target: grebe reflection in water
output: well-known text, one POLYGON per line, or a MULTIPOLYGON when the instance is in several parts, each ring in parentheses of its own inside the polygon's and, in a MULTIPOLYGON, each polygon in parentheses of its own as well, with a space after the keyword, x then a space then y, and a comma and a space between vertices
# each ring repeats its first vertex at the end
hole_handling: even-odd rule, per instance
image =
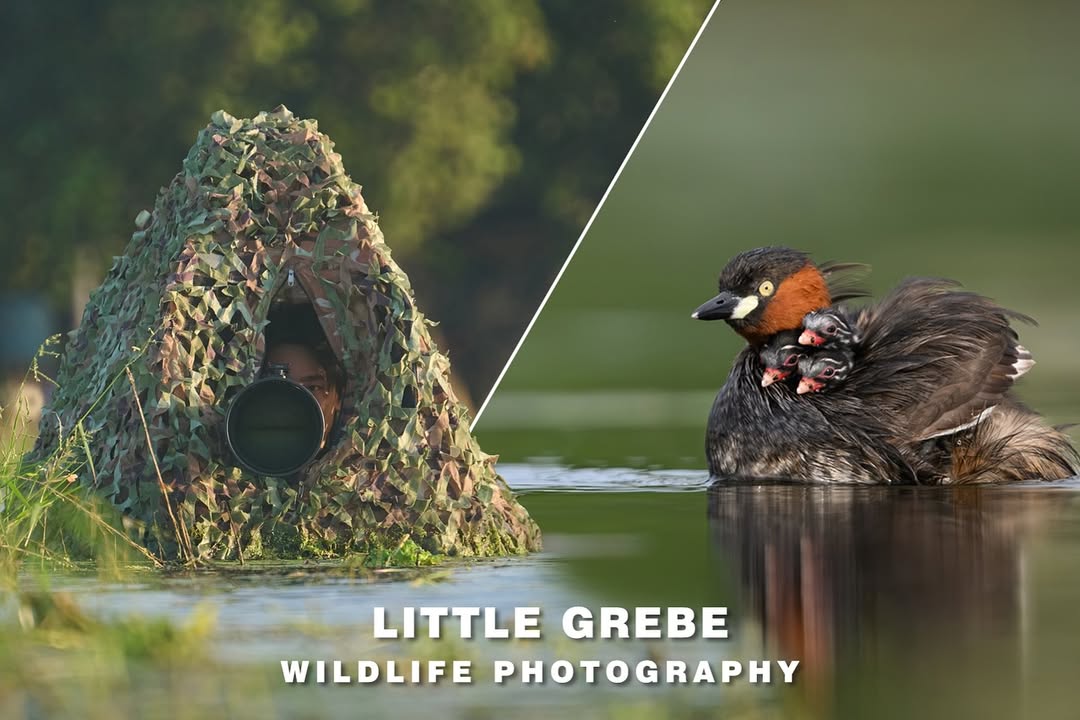
POLYGON ((967 715, 983 702, 992 717, 1020 702, 1024 671, 1025 549, 1037 526, 1044 526, 1062 506, 1062 493, 998 487, 837 487, 747 484, 745 480, 735 484, 716 483, 709 491, 710 533, 717 566, 737 584, 738 602, 732 602, 731 617, 743 625, 742 634, 759 627, 767 655, 800 660, 800 687, 811 707, 833 714, 843 708, 880 717, 889 699, 935 692, 935 702, 954 698, 967 715))

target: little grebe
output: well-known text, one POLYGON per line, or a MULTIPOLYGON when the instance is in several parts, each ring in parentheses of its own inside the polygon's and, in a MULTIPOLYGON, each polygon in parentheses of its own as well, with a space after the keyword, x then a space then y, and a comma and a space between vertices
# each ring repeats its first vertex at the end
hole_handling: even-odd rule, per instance
POLYGON ((812 482, 1002 482, 1026 479, 1059 479, 1078 473, 1080 461, 1067 436, 1010 396, 1010 387, 1033 363, 1009 322, 1029 319, 944 280, 914 279, 905 281, 881 302, 855 311, 832 302, 857 295, 854 291, 829 292, 839 272, 855 265, 814 265, 804 253, 785 248, 761 248, 737 255, 720 274, 720 293, 692 314, 697 319, 723 319, 748 341, 714 403, 707 428, 706 447, 710 470, 716 476, 777 477, 812 482), (770 348, 789 344, 777 333, 796 333, 801 341, 827 349, 803 354, 801 375, 810 377, 801 394, 783 382, 765 382, 765 372, 777 362, 770 348), (833 368, 830 382, 817 385, 829 365, 833 368))

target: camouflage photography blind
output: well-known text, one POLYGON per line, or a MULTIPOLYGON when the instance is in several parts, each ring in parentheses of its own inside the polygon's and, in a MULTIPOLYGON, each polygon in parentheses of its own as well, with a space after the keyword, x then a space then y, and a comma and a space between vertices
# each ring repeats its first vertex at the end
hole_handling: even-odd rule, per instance
POLYGON ((317 124, 279 108, 244 120, 217 111, 186 157, 181 172, 160 192, 152 212, 140 212, 131 241, 92 296, 65 350, 52 403, 43 416, 35 455, 44 459, 72 440, 76 425, 90 438, 88 461, 76 468, 80 482, 119 508, 130 531, 161 553, 176 555, 185 532, 201 557, 222 557, 370 552, 411 542, 432 553, 469 556, 520 553, 539 548, 540 532, 469 431, 468 411, 453 393, 448 358, 435 346, 406 276, 393 260, 376 219, 317 124), (298 305, 314 318, 312 337, 342 373, 340 425, 331 446, 293 478, 271 477, 243 469, 228 450, 223 425, 229 402, 259 378, 276 309, 298 305), (129 366, 135 386, 119 379, 129 366))

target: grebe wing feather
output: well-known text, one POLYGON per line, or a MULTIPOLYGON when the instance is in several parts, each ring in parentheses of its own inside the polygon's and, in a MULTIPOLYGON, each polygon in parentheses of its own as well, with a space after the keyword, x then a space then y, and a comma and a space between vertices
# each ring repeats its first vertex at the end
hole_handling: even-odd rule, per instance
POLYGON ((863 311, 856 320, 864 336, 864 363, 892 372, 887 376, 882 373, 872 381, 887 389, 882 393, 909 437, 920 440, 968 429, 987 417, 987 412, 1003 400, 1014 382, 1034 364, 1031 354, 1021 345, 1009 321, 1035 322, 1029 318, 1006 309, 983 296, 961 290, 956 282, 933 278, 910 278, 901 283, 885 299, 863 311))
POLYGON ((869 296, 869 292, 860 284, 870 272, 870 266, 862 263, 845 263, 828 261, 818 265, 819 270, 826 281, 832 302, 836 303, 845 300, 869 296))

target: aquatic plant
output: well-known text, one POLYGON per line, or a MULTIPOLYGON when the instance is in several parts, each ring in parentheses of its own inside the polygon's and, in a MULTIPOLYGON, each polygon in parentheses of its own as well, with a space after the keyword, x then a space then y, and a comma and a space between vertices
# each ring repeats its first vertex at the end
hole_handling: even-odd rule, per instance
MULTIPOLYGON (((17 572, 28 560, 36 560, 39 566, 70 566, 77 561, 94 559, 102 571, 115 571, 121 562, 141 561, 161 566, 162 561, 130 538, 116 509, 77 483, 78 473, 92 466, 92 455, 81 418, 76 420, 65 437, 48 456, 33 460, 22 454, 33 441, 26 408, 16 404, 0 410, 0 420, 5 420, 10 431, 0 448, 0 584, 14 586, 17 572)), ((51 355, 58 338, 51 338, 41 347, 22 383, 54 383, 39 370, 41 355, 51 355)))

